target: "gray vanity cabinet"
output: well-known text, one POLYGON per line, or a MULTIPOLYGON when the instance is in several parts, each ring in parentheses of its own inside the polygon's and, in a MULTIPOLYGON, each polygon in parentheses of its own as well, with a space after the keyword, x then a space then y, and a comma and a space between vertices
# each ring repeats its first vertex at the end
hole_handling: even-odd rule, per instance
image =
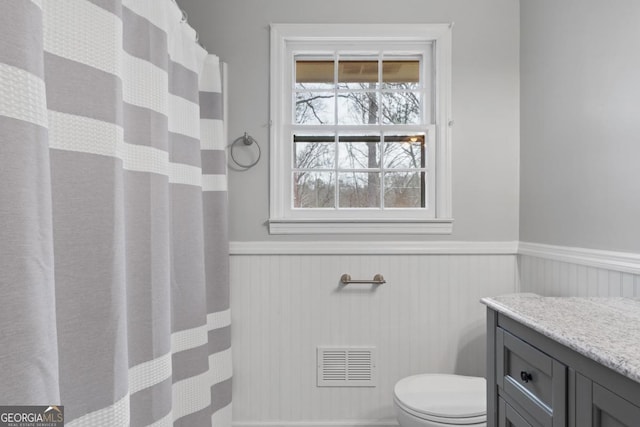
POLYGON ((640 426, 640 408, 627 400, 588 378, 580 374, 576 374, 576 426, 611 427, 623 427, 640 426))
POLYGON ((489 308, 487 330, 487 368, 487 427, 640 427, 640 384, 588 358, 512 319, 489 308))

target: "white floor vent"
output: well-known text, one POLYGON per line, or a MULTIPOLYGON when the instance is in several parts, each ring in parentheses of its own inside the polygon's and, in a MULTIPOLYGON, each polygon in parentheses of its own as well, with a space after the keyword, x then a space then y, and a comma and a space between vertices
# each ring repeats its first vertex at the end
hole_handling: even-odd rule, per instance
POLYGON ((375 347, 317 347, 317 387, 376 387, 375 362, 375 347))

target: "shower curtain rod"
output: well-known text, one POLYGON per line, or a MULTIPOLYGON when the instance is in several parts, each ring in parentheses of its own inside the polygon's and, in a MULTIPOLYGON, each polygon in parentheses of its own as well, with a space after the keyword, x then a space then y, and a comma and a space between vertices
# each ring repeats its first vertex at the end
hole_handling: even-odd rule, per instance
POLYGON ((181 15, 180 23, 189 25, 193 30, 195 34, 194 38, 196 43, 206 51, 207 51, 207 49, 199 40, 199 33, 192 27, 190 25, 188 21, 188 15, 186 11, 180 7, 180 6, 177 2, 177 0, 171 0, 175 5, 178 9, 180 11, 181 15))

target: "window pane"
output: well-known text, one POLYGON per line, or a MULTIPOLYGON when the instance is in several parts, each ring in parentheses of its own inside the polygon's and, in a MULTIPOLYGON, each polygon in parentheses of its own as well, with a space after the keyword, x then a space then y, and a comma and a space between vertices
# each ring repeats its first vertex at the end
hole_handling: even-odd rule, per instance
POLYGON ((384 168, 424 168, 426 163, 425 152, 424 135, 386 135, 384 149, 384 168))
POLYGON ((293 186, 294 208, 333 208, 335 204, 335 183, 334 179, 335 175, 333 172, 295 172, 293 175, 293 186))
POLYGON ((348 92, 339 94, 338 107, 338 124, 349 125, 378 124, 378 105, 377 94, 374 92, 348 92))
POLYGON ((420 86, 420 62, 417 60, 385 60, 383 63, 383 82, 385 88, 403 89, 407 90, 418 89, 420 86))
POLYGON ((338 164, 340 169, 352 169, 379 168, 380 162, 380 135, 340 135, 338 147, 339 151, 339 157, 338 164))
POLYGON ((379 80, 378 71, 378 60, 340 60, 338 66, 338 82, 347 84, 347 87, 352 88, 360 88, 356 86, 351 87, 351 83, 364 83, 372 85, 374 89, 379 80))
POLYGON ((300 135, 294 135, 293 141, 294 157, 294 167, 304 169, 322 169, 333 168, 335 163, 335 135, 318 136, 300 135))
POLYGON ((420 94, 416 92, 397 92, 386 92, 382 94, 383 124, 421 124, 420 94))
POLYGON ((353 208, 380 207, 380 173, 376 172, 366 173, 360 173, 353 172, 349 173, 339 173, 339 207, 344 208, 353 208))
POLYGON ((425 207, 425 172, 387 172, 384 179, 385 191, 384 197, 385 207, 390 208, 398 208, 425 207))
POLYGON ((334 61, 330 60, 320 61, 314 61, 296 60, 296 89, 332 89, 334 86, 334 61))
POLYGON ((295 108, 295 124, 334 124, 335 98, 333 92, 300 92, 296 93, 295 108))

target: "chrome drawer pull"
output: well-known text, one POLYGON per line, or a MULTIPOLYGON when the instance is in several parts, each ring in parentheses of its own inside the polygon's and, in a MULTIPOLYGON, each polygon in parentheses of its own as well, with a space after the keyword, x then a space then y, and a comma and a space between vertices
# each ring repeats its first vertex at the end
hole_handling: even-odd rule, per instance
POLYGON ((345 273, 341 276, 340 281, 342 285, 353 284, 369 284, 379 285, 387 283, 382 274, 375 274, 372 280, 356 280, 352 279, 350 275, 345 273))
POLYGON ((520 376, 521 380, 526 383, 528 383, 531 379, 532 381, 532 374, 525 371, 521 371, 520 376))

